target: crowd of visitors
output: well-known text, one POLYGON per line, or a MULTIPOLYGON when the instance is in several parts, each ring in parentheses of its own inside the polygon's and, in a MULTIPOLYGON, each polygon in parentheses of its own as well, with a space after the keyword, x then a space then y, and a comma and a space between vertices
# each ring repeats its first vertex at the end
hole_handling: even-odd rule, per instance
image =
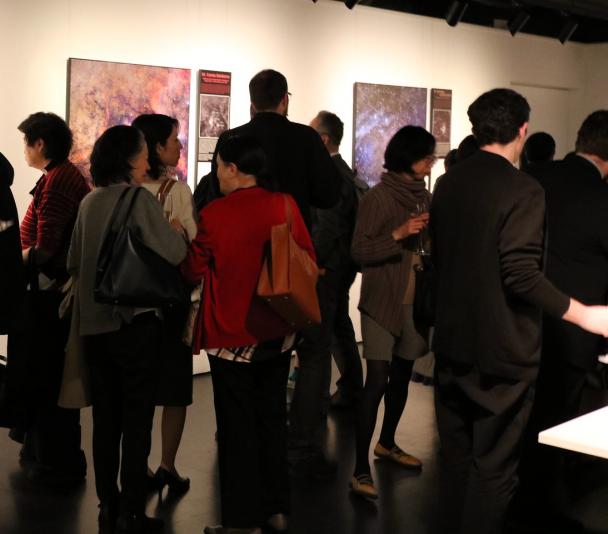
MULTIPOLYGON (((204 527, 207 534, 257 534, 289 530, 290 476, 330 478, 337 468, 324 449, 329 409, 352 411, 356 452, 350 489, 358 498, 379 499, 370 468, 370 452, 381 400, 385 400, 380 435, 372 454, 397 468, 421 472, 423 463, 396 443, 396 431, 407 404, 409 382, 417 375, 434 386, 440 453, 439 510, 434 527, 439 534, 500 534, 508 521, 530 520, 530 505, 542 522, 529 528, 562 527, 568 457, 538 447, 537 432, 579 415, 583 389, 608 336, 608 230, 601 220, 608 209, 608 111, 595 111, 581 124, 574 152, 555 162, 555 142, 547 132, 526 137, 531 110, 525 98, 509 88, 482 93, 467 109, 473 132, 445 157, 445 170, 431 195, 426 181, 437 158, 435 137, 419 126, 403 125, 387 143, 380 181, 370 189, 338 154, 345 126, 337 115, 321 110, 307 127, 287 119, 290 95, 286 78, 275 70, 262 70, 250 80, 251 121, 220 135, 210 171, 194 193, 173 174, 181 153, 178 120, 161 114, 140 114, 131 125, 113 125, 96 140, 90 159, 91 183, 69 160, 73 135, 64 120, 52 113, 33 113, 19 125, 27 164, 42 173, 20 225, 12 195, 13 167, 0 153, 0 333, 8 335, 7 394, 11 437, 22 444, 20 460, 34 482, 74 484, 86 476, 78 407, 93 405, 92 445, 100 533, 161 532, 163 521, 144 514, 147 492, 187 493, 191 480, 177 471, 176 460, 192 395, 192 355, 204 349, 209 357, 217 428, 221 525, 204 527), (318 265, 316 287, 306 296, 319 305, 320 319, 299 328, 285 309, 258 296, 261 269, 280 274, 283 267, 273 239, 287 224, 290 245, 318 265), (362 347, 357 344, 349 312, 349 291, 359 271, 362 278, 360 300, 362 347), (154 406, 161 406, 162 458, 156 470, 148 466, 154 406), (289 414, 285 398, 292 354, 297 354, 299 370, 289 414), (432 329, 418 320, 421 299, 431 302, 432 329), (340 373, 336 393, 330 396, 332 355, 340 373), (417 284, 422 272, 433 278, 430 285, 417 284), (74 398, 74 376, 82 393, 74 398)), ((294 273, 283 298, 296 306, 294 273)))

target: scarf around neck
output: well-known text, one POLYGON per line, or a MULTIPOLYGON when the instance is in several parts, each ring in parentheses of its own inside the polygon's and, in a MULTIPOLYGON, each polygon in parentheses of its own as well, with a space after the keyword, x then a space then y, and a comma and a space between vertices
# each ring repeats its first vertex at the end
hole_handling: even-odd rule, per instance
POLYGON ((416 204, 424 203, 428 204, 428 194, 426 188, 425 180, 417 180, 408 175, 404 176, 390 171, 382 174, 381 181, 391 191, 398 203, 402 205, 409 210, 415 208, 416 204))

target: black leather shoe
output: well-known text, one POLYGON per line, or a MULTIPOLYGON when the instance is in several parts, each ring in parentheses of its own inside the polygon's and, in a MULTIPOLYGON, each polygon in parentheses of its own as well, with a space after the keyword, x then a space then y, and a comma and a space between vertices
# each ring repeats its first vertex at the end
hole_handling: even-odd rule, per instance
POLYGON ((347 410, 356 408, 357 404, 357 400, 355 396, 346 394, 338 389, 331 397, 330 402, 330 407, 333 409, 342 409, 347 410))
POLYGON ((99 532, 104 534, 107 533, 109 534, 114 532, 118 516, 118 504, 100 503, 99 506, 98 522, 99 526, 99 532))
POLYGON ((164 522, 162 519, 149 517, 144 514, 120 514, 116 523, 116 534, 147 534, 159 532, 163 530, 164 522))
POLYGON ((190 488, 190 479, 181 477, 178 474, 170 472, 162 467, 159 467, 154 476, 156 482, 156 486, 160 496, 165 486, 168 486, 168 491, 175 495, 180 495, 186 493, 190 488))

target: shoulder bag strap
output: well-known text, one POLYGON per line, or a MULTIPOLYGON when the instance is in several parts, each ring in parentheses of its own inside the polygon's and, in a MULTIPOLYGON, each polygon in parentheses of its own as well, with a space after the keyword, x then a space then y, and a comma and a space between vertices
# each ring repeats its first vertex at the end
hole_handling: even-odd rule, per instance
POLYGON ((136 198, 142 188, 140 187, 134 188, 128 185, 121 194, 115 206, 110 219, 107 232, 102 245, 98 258, 97 271, 104 271, 111 260, 113 247, 120 229, 126 224, 133 205, 136 198), (130 191, 134 191, 126 208, 123 208, 127 196, 130 191))
POLYGON ((291 230, 293 223, 293 216, 290 202, 287 194, 283 194, 285 206, 286 221, 290 230, 291 230))
POLYGON ((166 199, 171 189, 176 181, 170 178, 166 178, 157 193, 156 197, 160 204, 164 207, 166 199))

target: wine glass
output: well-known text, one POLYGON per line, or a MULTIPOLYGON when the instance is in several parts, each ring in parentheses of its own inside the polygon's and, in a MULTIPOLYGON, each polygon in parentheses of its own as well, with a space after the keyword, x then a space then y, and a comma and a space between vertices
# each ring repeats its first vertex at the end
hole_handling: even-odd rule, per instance
MULTIPOLYGON (((418 234, 418 244, 417 248, 414 252, 418 255, 423 256, 429 255, 429 253, 424 247, 424 243, 423 234, 425 231, 423 228, 418 234)), ((416 204, 411 213, 411 217, 418 217, 423 214, 427 211, 426 202, 420 202, 416 204)))

